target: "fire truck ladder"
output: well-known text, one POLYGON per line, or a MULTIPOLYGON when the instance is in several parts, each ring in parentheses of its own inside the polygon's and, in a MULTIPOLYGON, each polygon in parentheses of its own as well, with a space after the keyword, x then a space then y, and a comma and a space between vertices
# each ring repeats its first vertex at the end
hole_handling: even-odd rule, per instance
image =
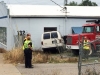
POLYGON ((98 24, 100 24, 100 19, 96 19, 98 20, 88 20, 85 22, 92 22, 98 24))

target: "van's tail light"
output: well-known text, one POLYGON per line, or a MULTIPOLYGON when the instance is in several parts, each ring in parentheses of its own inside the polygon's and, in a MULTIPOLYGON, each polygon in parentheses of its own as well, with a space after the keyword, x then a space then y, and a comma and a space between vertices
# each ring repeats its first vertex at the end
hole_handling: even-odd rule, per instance
POLYGON ((61 39, 59 39, 59 43, 61 43, 61 39))
POLYGON ((42 40, 41 45, 43 45, 43 41, 42 40))

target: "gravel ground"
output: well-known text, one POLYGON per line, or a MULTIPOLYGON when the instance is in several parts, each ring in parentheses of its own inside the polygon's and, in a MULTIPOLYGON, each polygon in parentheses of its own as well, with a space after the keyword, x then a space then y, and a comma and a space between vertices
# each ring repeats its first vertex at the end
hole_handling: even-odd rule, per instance
POLYGON ((77 63, 67 63, 63 64, 34 64, 34 68, 30 69, 28 68, 24 68, 24 64, 20 64, 16 66, 19 71, 22 75, 78 75, 78 70, 77 63))

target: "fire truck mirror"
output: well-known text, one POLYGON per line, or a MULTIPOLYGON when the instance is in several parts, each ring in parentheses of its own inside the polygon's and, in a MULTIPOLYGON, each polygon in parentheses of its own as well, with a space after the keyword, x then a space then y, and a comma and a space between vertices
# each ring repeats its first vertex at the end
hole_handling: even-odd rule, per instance
POLYGON ((100 26, 97 26, 96 29, 97 32, 100 32, 100 26))

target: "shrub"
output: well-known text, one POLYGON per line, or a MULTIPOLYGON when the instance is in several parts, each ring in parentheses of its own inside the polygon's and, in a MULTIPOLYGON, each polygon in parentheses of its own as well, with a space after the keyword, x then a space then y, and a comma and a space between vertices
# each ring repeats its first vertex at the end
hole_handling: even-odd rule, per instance
MULTIPOLYGON (((72 62, 76 62, 79 60, 75 57, 72 57, 62 58, 59 56, 55 56, 54 54, 54 56, 51 54, 46 54, 39 50, 34 50, 32 54, 33 54, 32 57, 33 55, 32 59, 32 63, 61 63, 72 62)), ((8 50, 5 54, 4 52, 4 59, 6 63, 24 63, 24 51, 20 48, 15 48, 17 49, 13 49, 9 51, 8 50)))

